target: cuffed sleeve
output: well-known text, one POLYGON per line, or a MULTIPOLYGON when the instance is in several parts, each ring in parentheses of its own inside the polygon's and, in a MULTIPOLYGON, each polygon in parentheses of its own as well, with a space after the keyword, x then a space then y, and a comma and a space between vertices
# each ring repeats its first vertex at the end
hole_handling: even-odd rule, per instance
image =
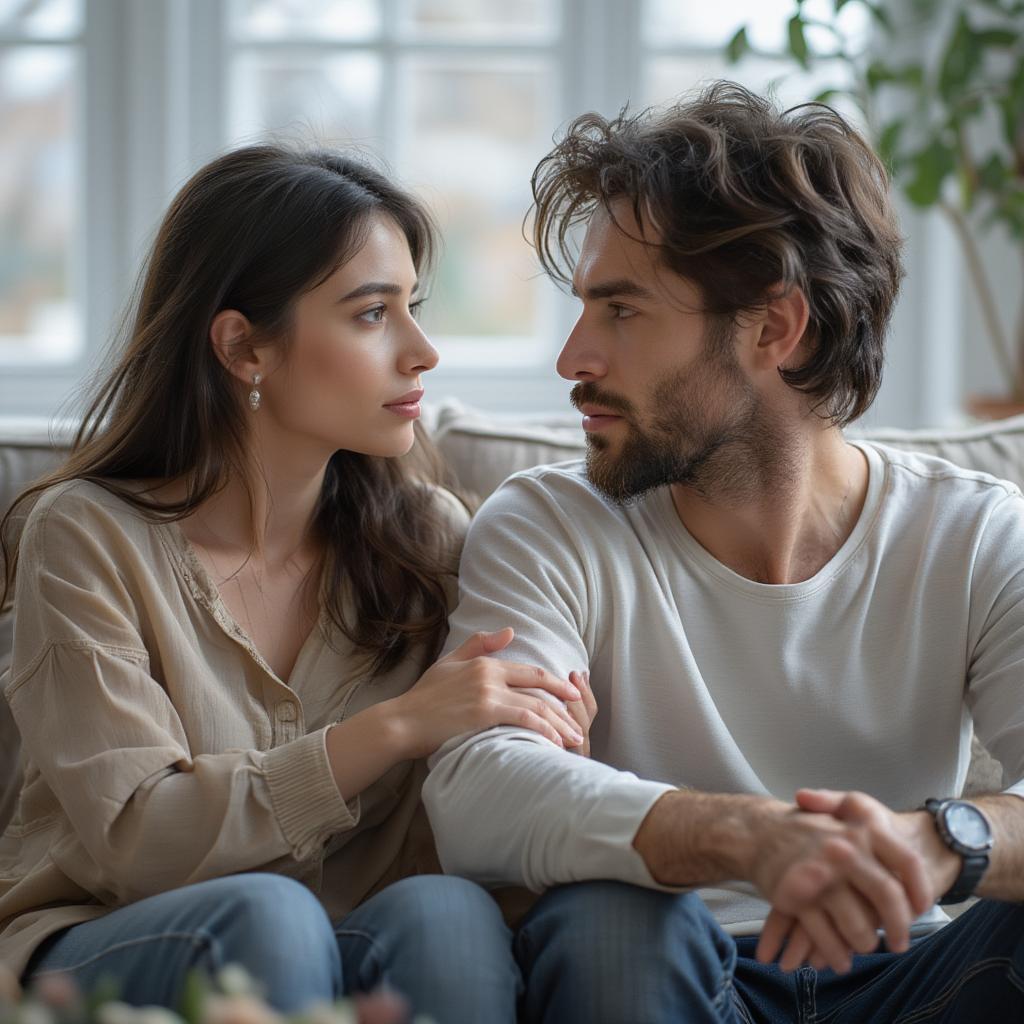
POLYGON ((326 749, 328 727, 265 753, 262 757, 262 765, 278 822, 294 856, 300 859, 325 842, 330 836, 357 827, 360 815, 359 797, 347 803, 341 795, 334 780, 326 749))

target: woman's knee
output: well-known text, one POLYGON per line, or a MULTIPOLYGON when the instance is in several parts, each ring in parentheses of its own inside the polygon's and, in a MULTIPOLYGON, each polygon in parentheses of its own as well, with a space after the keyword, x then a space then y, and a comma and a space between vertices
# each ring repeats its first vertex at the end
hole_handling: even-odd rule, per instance
POLYGON ((402 945, 420 947, 424 954, 448 958, 458 949, 476 950, 478 954, 497 945, 509 946, 511 938, 497 904, 488 892, 473 882, 453 876, 425 875, 406 878, 387 887, 360 908, 354 916, 399 923, 402 945))

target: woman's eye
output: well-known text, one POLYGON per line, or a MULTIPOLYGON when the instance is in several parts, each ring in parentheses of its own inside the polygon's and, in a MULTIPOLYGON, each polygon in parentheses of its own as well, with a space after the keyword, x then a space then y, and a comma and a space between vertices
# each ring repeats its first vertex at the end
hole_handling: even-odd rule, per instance
POLYGON ((385 307, 381 304, 359 314, 357 318, 368 323, 380 323, 384 321, 385 307))
POLYGON ((418 321, 425 299, 420 299, 409 304, 409 309, 410 315, 418 321))

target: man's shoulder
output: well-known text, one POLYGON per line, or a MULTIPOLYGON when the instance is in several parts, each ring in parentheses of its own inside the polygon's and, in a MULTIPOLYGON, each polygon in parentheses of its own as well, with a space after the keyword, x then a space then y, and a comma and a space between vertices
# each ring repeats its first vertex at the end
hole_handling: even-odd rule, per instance
POLYGON ((965 468, 935 454, 897 447, 874 441, 858 443, 875 450, 886 467, 890 493, 905 500, 940 500, 945 503, 960 501, 972 505, 1000 503, 1006 499, 1022 500, 1021 490, 1016 483, 980 470, 965 468))
POLYGON ((497 517, 529 511, 533 514, 549 514, 556 517, 568 516, 578 520, 581 526, 592 522, 595 516, 604 522, 624 518, 626 510, 610 501, 591 483, 587 475, 585 459, 575 459, 567 461, 536 466, 516 472, 505 480, 485 501, 477 514, 477 518, 497 517))

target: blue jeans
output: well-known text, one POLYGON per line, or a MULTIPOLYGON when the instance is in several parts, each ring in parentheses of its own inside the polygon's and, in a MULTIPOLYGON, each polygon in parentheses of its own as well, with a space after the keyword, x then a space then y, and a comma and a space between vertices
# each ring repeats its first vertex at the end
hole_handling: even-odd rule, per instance
POLYGON ((387 887, 340 921, 332 924, 319 900, 302 884, 277 874, 253 873, 229 876, 173 890, 118 909, 97 920, 73 926, 44 943, 29 965, 25 980, 49 971, 68 972, 85 992, 105 978, 113 979, 126 1003, 178 1007, 186 974, 197 968, 212 974, 227 963, 242 964, 263 987, 268 1001, 281 1011, 296 1012, 311 1004, 385 986, 406 996, 416 1013, 428 1014, 441 1024, 513 1024, 520 977, 510 953, 511 937, 492 898, 480 887, 457 877, 413 876, 387 887))
POLYGON ((982 901, 940 931, 917 941, 905 954, 879 953, 855 957, 852 971, 842 976, 806 968, 789 975, 753 960, 757 939, 728 937, 695 894, 666 894, 613 882, 590 882, 556 888, 546 893, 531 910, 516 934, 515 951, 525 981, 524 1020, 532 1024, 704 1024, 974 1024, 1007 1024, 1024 1021, 1024 905, 982 901))

